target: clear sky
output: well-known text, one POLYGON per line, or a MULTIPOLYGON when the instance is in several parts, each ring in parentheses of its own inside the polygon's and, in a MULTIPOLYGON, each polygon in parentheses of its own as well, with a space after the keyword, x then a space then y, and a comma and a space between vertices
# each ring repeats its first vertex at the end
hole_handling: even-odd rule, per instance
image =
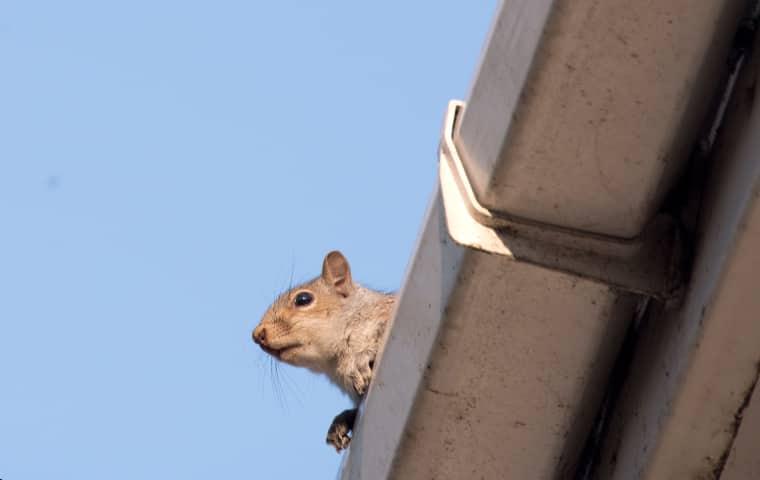
POLYGON ((281 367, 277 383, 268 358, 251 342, 250 332, 275 294, 290 283, 317 275, 325 252, 340 248, 350 260, 355 278, 379 289, 398 289, 435 179, 439 131, 448 99, 465 98, 497 1, 354 2, 344 1, 0 1, 0 479, 331 479, 336 475, 341 457, 323 443, 331 418, 350 403, 326 380, 290 367, 281 367))

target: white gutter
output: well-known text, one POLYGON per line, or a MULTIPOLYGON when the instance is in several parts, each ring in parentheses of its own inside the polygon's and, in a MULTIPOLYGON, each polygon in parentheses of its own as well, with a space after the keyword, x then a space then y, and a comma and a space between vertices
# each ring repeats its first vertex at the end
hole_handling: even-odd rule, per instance
POLYGON ((583 448, 597 418, 626 332, 647 298, 668 300, 679 288, 679 243, 672 220, 655 214, 695 142, 719 80, 744 1, 736 0, 672 1, 662 5, 642 0, 600 2, 593 0, 505 0, 495 22, 467 106, 454 102, 448 110, 441 146, 440 179, 402 289, 396 316, 341 473, 343 479, 488 478, 542 479, 574 477, 583 448))
POLYGON ((694 132, 701 126, 725 63, 726 55, 746 3, 741 0, 678 0, 655 2, 647 0, 505 0, 493 28, 460 125, 454 139, 479 202, 497 217, 534 222, 629 239, 638 235, 652 217, 693 147, 694 132))
POLYGON ((718 146, 702 213, 703 224, 692 281, 682 306, 650 320, 653 326, 643 338, 632 367, 634 374, 626 386, 601 463, 600 479, 661 479, 700 478, 751 479, 760 478, 760 418, 760 399, 755 391, 760 371, 760 205, 760 103, 754 92, 760 70, 760 59, 755 58, 739 82, 718 146))

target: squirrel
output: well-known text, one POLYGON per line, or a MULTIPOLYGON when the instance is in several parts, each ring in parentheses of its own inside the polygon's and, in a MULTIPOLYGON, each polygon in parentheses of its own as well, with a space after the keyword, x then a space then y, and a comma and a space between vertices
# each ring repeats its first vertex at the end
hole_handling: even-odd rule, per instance
POLYGON ((253 340, 268 354, 283 362, 323 374, 352 399, 355 408, 343 411, 334 418, 328 430, 326 442, 339 452, 349 445, 358 407, 372 380, 374 363, 382 342, 396 302, 396 295, 367 288, 353 281, 348 262, 340 251, 331 251, 324 257, 321 275, 281 294, 267 310, 252 334, 253 340))

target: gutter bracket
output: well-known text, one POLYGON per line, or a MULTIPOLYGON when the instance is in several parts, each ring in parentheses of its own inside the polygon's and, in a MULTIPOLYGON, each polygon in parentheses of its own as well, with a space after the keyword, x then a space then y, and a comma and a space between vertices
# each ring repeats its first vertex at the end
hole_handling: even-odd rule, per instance
POLYGON ((640 235, 632 239, 624 239, 545 224, 488 210, 477 199, 454 141, 454 131, 465 105, 463 101, 451 100, 447 109, 439 152, 439 175, 447 228, 452 239, 460 245, 551 269, 568 273, 607 284, 615 288, 664 300, 677 296, 681 286, 679 229, 672 217, 663 214, 655 216, 640 235))

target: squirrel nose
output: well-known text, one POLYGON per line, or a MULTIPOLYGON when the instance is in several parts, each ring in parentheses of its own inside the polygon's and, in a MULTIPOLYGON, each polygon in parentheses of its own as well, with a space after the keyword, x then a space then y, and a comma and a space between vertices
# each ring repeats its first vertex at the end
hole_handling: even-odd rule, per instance
POLYGON ((254 329, 253 334, 253 339, 255 343, 266 346, 267 336, 266 328, 261 324, 254 329))

